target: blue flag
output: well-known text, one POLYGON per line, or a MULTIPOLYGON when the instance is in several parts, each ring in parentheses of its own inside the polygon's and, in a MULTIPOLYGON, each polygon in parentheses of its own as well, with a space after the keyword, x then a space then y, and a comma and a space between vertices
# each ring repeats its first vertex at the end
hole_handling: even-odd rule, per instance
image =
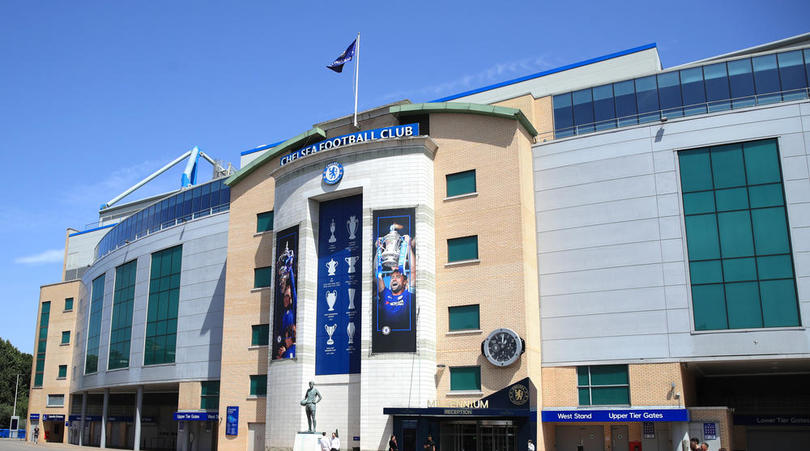
POLYGON ((335 59, 334 62, 327 66, 326 67, 338 73, 341 73, 343 68, 344 64, 352 60, 355 52, 356 38, 347 48, 344 52, 335 59))

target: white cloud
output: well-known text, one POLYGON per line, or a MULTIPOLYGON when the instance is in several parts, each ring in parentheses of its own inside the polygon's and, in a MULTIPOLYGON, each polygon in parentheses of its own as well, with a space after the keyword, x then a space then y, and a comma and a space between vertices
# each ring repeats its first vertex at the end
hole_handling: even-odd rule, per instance
POLYGON ((383 96, 384 101, 398 100, 405 98, 436 97, 453 94, 499 82, 503 82, 515 77, 529 75, 555 66, 543 56, 536 56, 515 61, 495 64, 484 70, 476 73, 464 75, 454 80, 411 90, 406 90, 389 93, 383 96))
POLYGON ((34 265, 41 264, 62 262, 64 255, 64 249, 50 249, 52 250, 47 250, 40 253, 16 258, 14 263, 21 264, 34 265))

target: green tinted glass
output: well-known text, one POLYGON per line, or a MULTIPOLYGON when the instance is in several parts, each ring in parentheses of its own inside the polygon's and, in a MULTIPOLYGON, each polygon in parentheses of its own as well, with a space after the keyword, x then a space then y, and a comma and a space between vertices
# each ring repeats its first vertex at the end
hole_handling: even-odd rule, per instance
POLYGON ((265 396, 267 388, 267 375, 250 375, 250 395, 255 396, 265 396))
POLYGON ((144 355, 144 365, 167 363, 174 363, 176 355, 176 337, 178 312, 180 277, 182 261, 182 246, 176 246, 153 254, 150 275, 146 333, 144 355))
POLYGON ((447 197, 451 197, 476 192, 476 183, 475 170, 468 171, 452 174, 448 174, 446 177, 447 191, 447 197))
POLYGON ((259 213, 257 216, 257 233, 260 232, 269 231, 273 230, 274 212, 270 210, 269 212, 259 213))
POLYGON ((754 238, 758 255, 789 253, 790 251, 786 220, 784 207, 772 207, 774 208, 757 209, 751 211, 754 229, 754 238))
POLYGON ((734 258, 736 259, 723 260, 723 271, 725 282, 750 281, 756 280, 757 276, 756 262, 754 258, 734 258))
POLYGON ((448 248, 448 262, 452 262, 478 259, 478 253, 477 236, 470 236, 461 238, 449 239, 447 240, 448 248))
POLYGON ((723 284, 714 284, 710 285, 692 285, 692 296, 695 325, 695 330, 707 330, 724 329, 728 328, 727 318, 725 304, 725 296, 723 284))
POLYGON ((684 194, 684 211, 686 215, 706 213, 713 213, 715 210, 715 204, 714 193, 711 191, 690 193, 684 194))
POLYGON ((114 294, 108 365, 108 369, 125 368, 129 366, 130 345, 132 321, 132 315, 134 303, 135 275, 138 261, 134 260, 116 268, 115 289, 114 294))
POLYGON ((451 386, 451 391, 462 390, 480 390, 481 386, 480 375, 480 367, 475 366, 473 367, 456 367, 450 368, 450 372, 451 378, 450 382, 451 386))
POLYGON ((578 393, 579 405, 585 406, 587 405, 591 405, 590 398, 590 389, 588 388, 578 388, 578 393))
POLYGON ((757 257, 757 267, 760 279, 770 279, 793 278, 793 274, 792 263, 790 255, 776 255, 778 256, 757 257))
POLYGON ((251 345, 256 346, 263 346, 269 344, 269 324, 264 324, 260 325, 252 325, 252 338, 251 345))
POLYGON ((58 370, 58 378, 66 378, 67 372, 67 365, 59 365, 58 370))
POLYGON ((629 387, 595 387, 591 389, 592 403, 594 405, 630 405, 629 392, 629 387))
POLYGON ((606 385, 628 384, 628 365, 602 365, 600 366, 590 366, 591 382, 591 386, 606 385))
POLYGON ((747 174, 748 184, 755 185, 768 183, 781 182, 781 180, 776 140, 767 140, 748 143, 744 144, 744 152, 747 174))
POLYGON ((681 176, 681 181, 682 189, 684 193, 695 191, 709 190, 713 188, 711 165, 708 148, 698 150, 679 152, 679 161, 681 176))
POLYGON ((65 299, 65 305, 64 310, 68 311, 73 309, 73 306, 74 298, 70 297, 65 299))
POLYGON ((103 274, 92 281, 91 300, 89 324, 87 335, 87 343, 85 369, 85 373, 92 373, 98 371, 98 359, 100 338, 104 291, 105 279, 105 275, 103 274))
POLYGON ((782 190, 782 186, 779 182, 775 184, 761 185, 749 187, 748 189, 750 198, 751 208, 756 208, 785 205, 782 190))
POLYGON ((449 331, 468 330, 475 330, 479 329, 479 305, 467 305, 469 306, 449 307, 449 331))
POLYGON ((720 146, 711 148, 711 160, 714 185, 716 189, 742 186, 746 185, 745 170, 743 160, 742 145, 735 144, 733 145, 720 146))
POLYGON ((799 319, 794 280, 772 280, 760 282, 760 292, 762 301, 765 327, 776 327, 799 326, 799 319))
POLYGON ((703 261, 690 263, 690 273, 692 284, 718 283, 723 282, 723 274, 720 262, 720 260, 710 260, 708 261, 703 261))
POLYGON ((690 260, 698 260, 715 259, 720 258, 720 253, 716 215, 712 214, 705 215, 687 216, 685 220, 687 236, 688 250, 690 260))
POLYGON ((258 288, 269 287, 271 286, 272 268, 270 267, 264 267, 260 268, 254 268, 254 288, 258 288))
POLYGON ((744 282, 742 283, 730 283, 725 285, 728 313, 729 328, 757 328, 762 327, 762 315, 757 282, 744 282))
POLYGON ((717 207, 717 211, 725 211, 746 209, 749 207, 748 200, 748 196, 746 188, 742 187, 743 188, 736 188, 724 189, 715 191, 717 207))
POLYGON ((721 250, 723 257, 728 258, 748 256, 752 256, 754 251, 751 229, 751 223, 750 216, 748 211, 739 211, 735 212, 718 213, 718 226, 720 233, 721 250))

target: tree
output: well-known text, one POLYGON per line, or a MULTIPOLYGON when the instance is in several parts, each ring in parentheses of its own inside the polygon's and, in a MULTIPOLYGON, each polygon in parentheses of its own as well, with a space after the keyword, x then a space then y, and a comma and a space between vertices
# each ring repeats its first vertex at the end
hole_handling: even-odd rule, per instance
POLYGON ((33 356, 18 350, 10 341, 0 338, 0 386, 0 428, 8 428, 13 410, 15 394, 15 385, 19 374, 19 385, 17 389, 17 414, 21 419, 21 425, 25 424, 23 420, 27 415, 28 397, 33 356))

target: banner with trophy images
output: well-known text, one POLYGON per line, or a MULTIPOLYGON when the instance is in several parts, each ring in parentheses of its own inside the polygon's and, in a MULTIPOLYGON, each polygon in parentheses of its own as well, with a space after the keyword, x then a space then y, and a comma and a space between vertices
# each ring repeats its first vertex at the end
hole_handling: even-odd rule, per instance
POLYGON ((315 375, 360 373, 361 292, 362 268, 362 196, 358 195, 320 203, 319 213, 318 256, 316 359, 315 375))
POLYGON ((299 236, 298 231, 298 226, 294 226, 276 234, 275 273, 275 281, 272 356, 273 360, 280 359, 295 358, 297 297, 298 282, 297 257, 299 236))
POLYGON ((372 353, 395 352, 416 352, 416 313, 415 302, 416 268, 414 235, 415 231, 415 208, 374 211, 373 216, 373 270, 372 353))

